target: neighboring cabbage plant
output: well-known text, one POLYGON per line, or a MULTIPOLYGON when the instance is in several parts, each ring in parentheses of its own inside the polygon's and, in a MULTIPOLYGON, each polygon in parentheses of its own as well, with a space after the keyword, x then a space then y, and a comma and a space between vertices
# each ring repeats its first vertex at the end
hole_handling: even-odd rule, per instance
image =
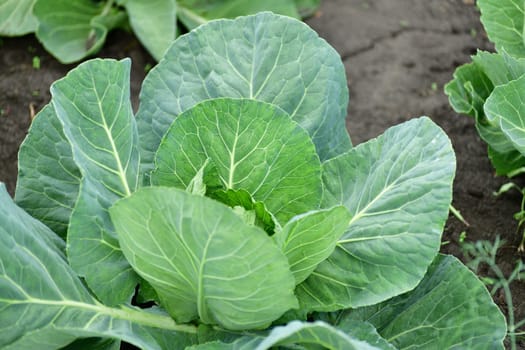
POLYGON ((17 36, 35 32, 36 36, 50 53, 63 63, 69 63, 81 60, 99 51, 105 42, 108 32, 116 28, 131 28, 143 45, 157 61, 161 58, 171 43, 178 35, 214 19, 225 18, 233 18, 238 16, 254 14, 260 11, 270 11, 300 19, 313 14, 319 5, 319 0, 168 0, 0 0, 0 36, 17 36))
MULTIPOLYGON (((512 177, 525 173, 525 57, 524 24, 525 2, 518 0, 478 0, 477 4, 481 12, 481 20, 491 41, 495 44, 496 53, 479 51, 472 58, 472 62, 461 66, 454 72, 454 79, 445 86, 445 92, 448 96, 451 105, 457 113, 467 114, 474 117, 477 130, 481 138, 488 146, 488 155, 497 174, 512 177)), ((516 214, 520 227, 525 221, 525 197, 521 212, 516 214)), ((524 249, 525 235, 520 249, 524 249)), ((511 187, 505 186, 503 190, 511 187)))
POLYGON ((336 51, 301 21, 269 13, 211 22, 177 39, 143 83, 138 114, 133 114, 129 98, 130 60, 91 60, 80 65, 51 86, 52 101, 38 114, 20 151, 15 203, 2 187, 0 197, 0 349, 117 349, 122 340, 145 349, 365 349, 502 349, 506 322, 481 281, 454 257, 437 254, 451 199, 456 160, 448 137, 430 118, 422 117, 391 128, 376 138, 353 148, 345 126, 348 93, 344 67, 336 51))

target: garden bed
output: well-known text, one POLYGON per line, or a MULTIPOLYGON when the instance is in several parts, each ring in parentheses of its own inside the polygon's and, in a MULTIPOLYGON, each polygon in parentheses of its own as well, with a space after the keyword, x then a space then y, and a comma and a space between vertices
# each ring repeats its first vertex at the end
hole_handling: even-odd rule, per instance
MULTIPOLYGON (((507 180, 496 177, 487 155, 485 144, 480 140, 471 118, 457 115, 451 108, 442 88, 451 78, 456 67, 468 61, 477 48, 491 50, 479 20, 479 13, 471 1, 461 0, 368 0, 324 0, 317 14, 306 22, 333 46, 341 55, 345 64, 350 92, 347 127, 355 145, 380 134, 390 126, 421 115, 427 115, 445 130, 451 139, 458 160, 453 204, 468 222, 468 226, 451 216, 444 231, 442 251, 464 259, 460 246, 460 238, 466 233, 466 241, 493 240, 498 235, 507 242, 498 254, 499 265, 509 274, 520 257, 517 251, 521 236, 512 217, 520 208, 521 194, 512 192, 496 197, 492 194, 507 180)), ((1 45, 0 65, 0 181, 5 182, 12 195, 15 186, 17 150, 34 116, 50 99, 49 87, 53 81, 63 76, 76 65, 63 65, 47 54, 32 35, 19 38, 4 38, 1 45)), ((138 91, 147 70, 155 63, 131 34, 119 31, 111 33, 99 57, 132 58, 131 92, 134 108, 138 107, 138 91)), ((525 317, 525 309, 522 302, 525 292, 525 284, 521 282, 512 285, 518 319, 525 317)), ((505 305, 503 296, 496 295, 495 300, 504 309, 505 305)))

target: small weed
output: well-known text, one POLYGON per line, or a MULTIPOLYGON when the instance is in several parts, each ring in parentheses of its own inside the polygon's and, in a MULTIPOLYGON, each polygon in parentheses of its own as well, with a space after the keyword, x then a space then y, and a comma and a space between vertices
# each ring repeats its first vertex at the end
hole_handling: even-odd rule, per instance
POLYGON ((470 225, 465 219, 462 215, 459 210, 457 210, 452 204, 449 206, 449 210, 451 214, 452 214, 466 226, 470 226, 470 225))
POLYGON ((436 82, 432 82, 431 85, 431 90, 435 92, 438 90, 438 84, 436 82))
POLYGON ((508 331, 507 335, 510 341, 511 350, 517 349, 517 336, 524 336, 525 332, 515 332, 521 327, 525 325, 525 319, 516 322, 514 312, 514 305, 513 298, 510 286, 515 280, 522 280, 525 276, 525 266, 521 260, 517 260, 515 268, 507 278, 496 262, 498 250, 503 246, 504 242, 498 236, 493 243, 489 241, 478 241, 474 243, 463 242, 461 246, 466 257, 470 260, 467 264, 473 271, 477 273, 480 265, 484 264, 489 267, 491 271, 495 274, 495 277, 479 277, 486 285, 491 287, 489 292, 494 296, 498 290, 502 289, 504 294, 505 302, 507 306, 507 315, 508 331))
MULTIPOLYGON (((493 193, 493 195, 499 196, 514 189, 518 191, 522 194, 522 199, 520 209, 520 211, 514 214, 514 219, 519 222, 517 227, 518 231, 522 228, 525 221, 525 188, 522 188, 513 182, 509 182, 502 185, 498 191, 493 193)), ((522 234, 522 240, 518 248, 518 252, 525 252, 525 228, 522 234)), ((523 167, 519 169, 519 174, 523 173, 523 167)), ((514 175, 508 174, 509 177, 516 176, 514 175)))
POLYGON ((399 23, 402 28, 406 28, 410 26, 410 22, 407 20, 400 20, 399 23))
POLYGON ((459 236, 459 243, 464 243, 467 237, 467 235, 466 231, 462 231, 459 236))
POLYGON ((38 56, 34 56, 32 60, 32 64, 33 68, 38 70, 38 68, 39 70, 41 65, 40 62, 40 57, 38 56))

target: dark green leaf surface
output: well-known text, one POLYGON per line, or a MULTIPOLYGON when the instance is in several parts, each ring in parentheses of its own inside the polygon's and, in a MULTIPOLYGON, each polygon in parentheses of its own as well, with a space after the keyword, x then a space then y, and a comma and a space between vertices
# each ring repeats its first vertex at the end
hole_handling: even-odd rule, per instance
POLYGON ((489 146, 488 149, 488 155, 496 171, 496 175, 507 175, 511 178, 513 172, 525 167, 525 158, 522 153, 516 150, 506 153, 500 153, 496 151, 489 146))
POLYGON ((385 340, 384 338, 380 336, 375 327, 370 323, 365 321, 357 320, 347 317, 340 317, 345 315, 344 310, 343 312, 335 313, 339 316, 336 322, 332 323, 333 326, 351 336, 356 339, 367 342, 367 343, 383 350, 396 350, 396 348, 385 340))
POLYGON ((263 1, 243 0, 216 0, 212 1, 204 0, 177 0, 177 4, 179 9, 179 18, 184 25, 190 30, 211 20, 225 18, 234 18, 239 16, 252 15, 264 11, 270 11, 279 14, 300 19, 294 0, 267 0, 263 1))
POLYGON ((348 93, 344 67, 337 52, 305 24, 293 19, 268 13, 258 15, 211 22, 184 36, 179 37, 168 51, 164 59, 148 75, 144 82, 140 97, 141 103, 137 117, 143 166, 146 171, 152 169, 154 156, 161 139, 176 116, 204 100, 221 97, 248 98, 269 102, 282 108, 311 135, 320 158, 324 160, 348 150, 351 146, 345 127, 348 93))
POLYGON ((31 349, 52 350, 65 346, 79 337, 106 337, 122 339, 146 349, 156 350, 171 349, 158 344, 192 344, 195 340, 195 335, 182 334, 177 331, 195 332, 194 327, 178 326, 165 314, 149 312, 129 307, 114 309, 103 305, 96 301, 68 265, 62 252, 64 242, 44 225, 31 217, 13 203, 3 184, 0 184, 0 262, 0 340, 0 348, 7 350, 31 349), (148 327, 163 327, 157 329, 148 327))
POLYGON ((383 303, 349 312, 346 317, 368 321, 375 325, 381 335, 399 349, 503 349, 503 340, 506 334, 506 322, 498 307, 494 304, 491 297, 482 282, 455 257, 439 255, 430 267, 426 275, 417 288, 410 292, 383 303))
POLYGON ((193 195, 179 189, 162 187, 151 187, 141 189, 131 196, 118 202, 110 209, 111 217, 118 233, 123 251, 135 270, 155 288, 164 307, 178 322, 188 322, 198 318, 206 324, 217 324, 228 329, 239 330, 265 327, 289 309, 298 306, 293 291, 295 284, 286 258, 263 230, 246 224, 228 207, 209 198, 193 195))
POLYGON ((121 341, 119 340, 103 338, 81 338, 60 349, 61 350, 77 350, 81 349, 92 350, 120 350, 121 346, 121 341))
POLYGON ((62 125, 57 117, 52 105, 47 105, 37 115, 32 123, 28 133, 20 148, 18 161, 19 167, 15 197, 16 202, 35 218, 43 222, 65 240, 67 232, 70 216, 78 196, 81 178, 81 174, 73 159, 71 147, 62 130, 62 125))
POLYGON ((138 185, 138 175, 139 157, 137 147, 137 136, 129 96, 129 76, 130 60, 117 61, 96 59, 82 64, 62 79, 54 83, 51 88, 53 105, 57 115, 64 127, 64 133, 72 146, 73 157, 82 174, 82 181, 78 200, 72 214, 68 234, 68 258, 74 270, 86 280, 89 286, 102 301, 108 304, 119 304, 130 300, 139 278, 131 268, 122 253, 107 210, 115 201, 132 193, 138 185))
POLYGON ((33 14, 33 7, 36 0, 0 0, 0 36, 18 36, 30 33, 35 31, 38 23, 33 14))
POLYGON ((135 34, 154 59, 159 61, 169 46, 177 35, 176 19, 177 5, 176 0, 151 0, 147 1, 141 0, 125 0, 124 5, 131 25, 135 34))
POLYGON ((47 50, 63 63, 69 63, 77 61, 98 51, 103 44, 109 30, 116 26, 126 18, 124 12, 117 12, 109 8, 105 8, 106 2, 96 2, 89 0, 36 0, 34 7, 34 14, 38 20, 37 36, 47 50))
POLYGON ((295 3, 300 16, 304 18, 304 17, 308 17, 314 15, 315 11, 316 11, 320 4, 320 0, 295 0, 295 3))
POLYGON ((305 282, 298 286, 297 292, 300 302, 305 309, 327 311, 373 304, 387 299, 414 288, 423 277, 427 268, 439 250, 442 231, 448 215, 452 194, 452 184, 455 171, 455 156, 449 140, 445 133, 428 118, 418 118, 388 129, 382 136, 360 145, 348 152, 325 163, 323 169, 323 180, 325 187, 324 201, 326 206, 344 204, 352 215, 347 231, 340 239, 334 252, 328 259, 321 263, 305 282))
POLYGON ((523 38, 525 10, 525 3, 521 0, 478 0, 477 5, 481 12, 481 20, 489 38, 495 44, 497 51, 505 50, 510 54, 516 57, 525 57, 525 46, 523 38))
POLYGON ((260 227, 269 234, 273 234, 276 226, 275 219, 272 214, 268 212, 263 202, 256 202, 248 192, 244 190, 219 190, 212 193, 210 197, 233 208, 240 207, 253 214, 253 225, 260 227))
POLYGON ((296 284, 303 282, 314 270, 316 266, 330 256, 335 248, 337 242, 347 228, 350 220, 350 215, 345 207, 339 206, 330 209, 313 211, 292 218, 283 228, 272 236, 274 240, 281 249, 289 261, 291 270, 295 278, 296 284))
POLYGON ((320 162, 308 134, 284 112, 275 106, 259 101, 244 99, 216 99, 202 102, 176 119, 166 134, 157 152, 155 161, 156 167, 151 176, 152 183, 158 185, 173 186, 184 189, 188 188, 190 182, 209 159, 214 165, 224 189, 243 189, 249 192, 255 201, 264 202, 265 206, 280 222, 285 223, 293 216, 318 208, 322 187, 320 176, 320 162))

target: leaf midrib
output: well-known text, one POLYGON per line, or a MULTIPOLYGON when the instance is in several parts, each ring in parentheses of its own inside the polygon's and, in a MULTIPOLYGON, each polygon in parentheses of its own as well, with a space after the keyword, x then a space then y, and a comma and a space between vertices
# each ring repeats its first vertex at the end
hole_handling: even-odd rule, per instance
MULTIPOLYGON (((106 121, 106 116, 102 104, 102 100, 99 95, 97 89, 95 88, 94 91, 97 99, 97 103, 103 124, 102 125, 108 139, 110 143, 112 153, 117 165, 118 176, 120 180, 124 187, 126 197, 131 196, 131 191, 126 176, 124 169, 120 160, 119 153, 115 144, 113 137, 109 128, 106 121)), ((122 104, 122 98, 119 105, 118 113, 120 113, 122 104)), ((92 75, 92 83, 94 87, 95 87, 95 81, 92 75)))

